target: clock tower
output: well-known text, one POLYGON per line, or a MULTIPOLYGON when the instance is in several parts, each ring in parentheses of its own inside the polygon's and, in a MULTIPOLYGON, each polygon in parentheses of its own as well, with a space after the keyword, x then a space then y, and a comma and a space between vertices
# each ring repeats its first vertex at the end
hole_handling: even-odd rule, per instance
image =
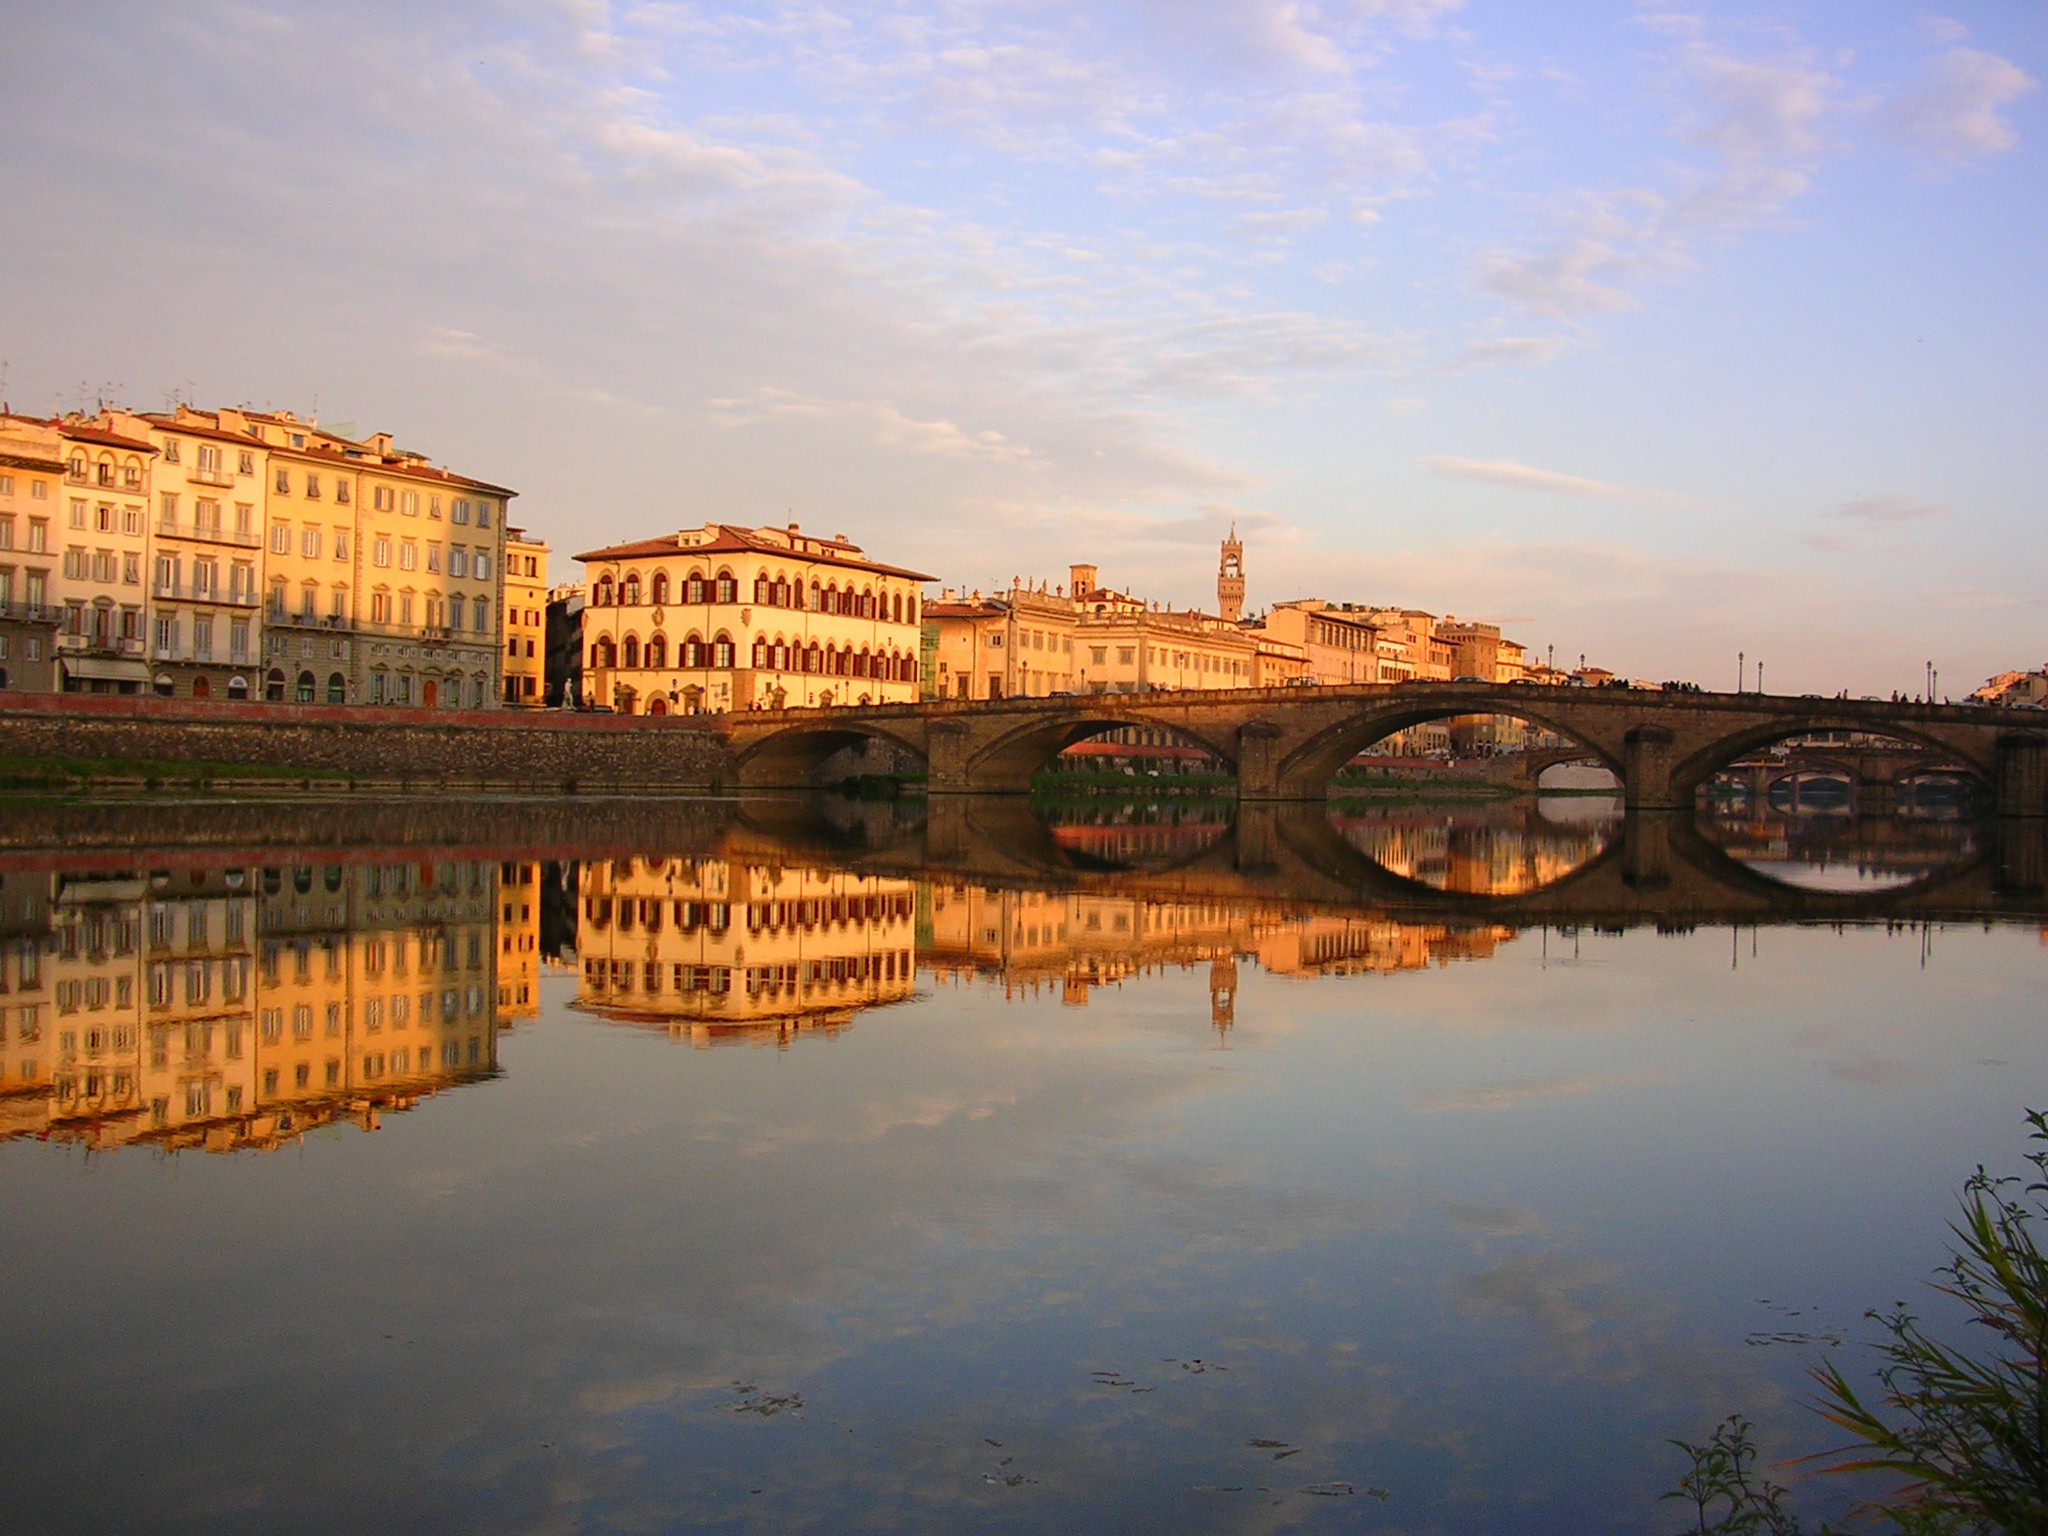
POLYGON ((1228 537, 1222 542, 1217 591, 1219 616, 1227 623, 1237 624, 1242 618, 1245 593, 1245 580, 1243 568, 1243 547, 1236 535, 1233 522, 1228 537))

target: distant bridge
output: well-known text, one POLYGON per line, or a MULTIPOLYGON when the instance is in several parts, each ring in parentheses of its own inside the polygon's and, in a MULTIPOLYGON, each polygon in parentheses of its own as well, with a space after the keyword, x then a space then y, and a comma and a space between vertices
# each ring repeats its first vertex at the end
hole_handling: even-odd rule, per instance
POLYGON ((1362 750, 1389 735, 1438 719, 1505 714, 1544 727, 1575 745, 1542 754, 1546 762, 1591 759, 1615 773, 1630 810, 1689 809, 1701 784, 1726 767, 1774 743, 1824 731, 1893 737, 1933 760, 1952 762, 1991 791, 2000 815, 2048 815, 2048 730, 2032 728, 2001 708, 1765 695, 1446 683, 1141 693, 750 712, 713 718, 711 724, 728 740, 742 786, 805 787, 835 755, 864 742, 882 742, 925 762, 932 795, 1023 793, 1035 773, 1070 745, 1120 728, 1164 728, 1201 745, 1233 771, 1243 801, 1317 801, 1326 798, 1331 777, 1362 750))

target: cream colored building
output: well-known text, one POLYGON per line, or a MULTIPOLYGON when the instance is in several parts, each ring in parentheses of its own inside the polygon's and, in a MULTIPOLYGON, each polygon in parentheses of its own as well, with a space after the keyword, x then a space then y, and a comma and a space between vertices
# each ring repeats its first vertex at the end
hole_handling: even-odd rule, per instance
POLYGON ((803 534, 798 527, 752 529, 713 523, 671 535, 591 551, 574 557, 585 565, 590 598, 583 614, 584 701, 625 713, 656 714, 792 706, 913 702, 918 693, 922 573, 875 562, 842 537, 827 540, 803 534))
POLYGON ((145 576, 150 544, 146 519, 155 447, 145 436, 114 429, 106 420, 71 417, 57 423, 65 462, 61 520, 53 519, 52 540, 59 550, 51 596, 63 615, 56 643, 60 685, 65 691, 138 693, 150 686, 151 674, 146 658, 148 611, 145 576))
MULTIPOLYGON (((953 698, 1041 697, 1064 692, 1095 694, 1278 686, 1305 675, 1308 657, 1300 645, 1256 627, 1193 610, 1173 610, 1100 585, 1094 565, 1076 564, 1066 586, 1015 584, 1008 592, 991 595, 946 592, 926 610, 937 665, 933 694, 953 698)), ((1236 600, 1241 600, 1242 566, 1226 560, 1221 584, 1237 584, 1236 600)))
POLYGON ((62 441, 53 425, 10 415, 0 415, 0 687, 47 693, 57 687, 55 643, 59 609, 52 600, 54 566, 50 531, 65 471, 62 441))
POLYGON ((498 1020, 503 1025, 538 1015, 538 979, 540 972, 540 866, 529 861, 504 862, 499 868, 497 943, 498 1020))
POLYGON ((836 1033, 864 1008, 905 1000, 915 991, 916 888, 908 881, 719 859, 586 862, 579 872, 580 905, 576 949, 582 967, 576 1008, 618 1022, 657 1027, 699 1046, 735 1040, 784 1046, 802 1032, 836 1033))
POLYGON ((172 416, 119 417, 123 429, 148 437, 157 449, 152 500, 150 667, 153 691, 179 696, 242 699, 262 697, 262 592, 266 558, 263 510, 268 457, 229 411, 202 415, 182 407, 172 416))
POLYGON ((527 538, 523 529, 506 529, 504 552, 504 610, 503 701, 508 707, 541 708, 545 699, 546 619, 549 600, 548 573, 549 546, 545 542, 527 538))

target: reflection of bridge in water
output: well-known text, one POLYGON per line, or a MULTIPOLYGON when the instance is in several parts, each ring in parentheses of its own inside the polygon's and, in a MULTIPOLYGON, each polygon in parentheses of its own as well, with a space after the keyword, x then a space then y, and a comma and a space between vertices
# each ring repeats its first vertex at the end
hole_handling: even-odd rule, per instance
POLYGON ((1761 874, 1717 844, 1716 824, 1685 812, 1630 812, 1585 863, 1543 886, 1497 895, 1440 888, 1388 869, 1352 843, 1319 805, 1239 805, 1228 827, 1180 861, 1136 871, 1067 845, 1018 797, 935 796, 931 801, 860 803, 800 796, 766 796, 742 800, 562 799, 380 802, 348 799, 275 803, 213 801, 62 803, 0 814, 0 874, 65 860, 69 868, 131 869, 144 859, 274 862, 280 847, 322 850, 320 858, 346 863, 435 849, 444 858, 717 857, 911 879, 926 877, 1042 889, 1116 891, 1171 900, 1274 901, 1305 908, 1374 913, 1417 922, 1615 925, 1798 921, 2037 919, 2048 914, 2042 824, 2030 818, 1984 820, 1955 862, 1892 890, 1847 892, 1800 890, 1761 874))

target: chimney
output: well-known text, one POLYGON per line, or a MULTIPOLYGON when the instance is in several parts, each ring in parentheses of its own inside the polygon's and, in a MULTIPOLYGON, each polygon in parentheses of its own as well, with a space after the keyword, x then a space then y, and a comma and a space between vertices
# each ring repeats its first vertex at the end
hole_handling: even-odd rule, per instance
POLYGON ((1084 599, 1091 595, 1095 589, 1097 567, 1091 564, 1072 564, 1070 568, 1070 583, 1072 594, 1075 599, 1084 599))

